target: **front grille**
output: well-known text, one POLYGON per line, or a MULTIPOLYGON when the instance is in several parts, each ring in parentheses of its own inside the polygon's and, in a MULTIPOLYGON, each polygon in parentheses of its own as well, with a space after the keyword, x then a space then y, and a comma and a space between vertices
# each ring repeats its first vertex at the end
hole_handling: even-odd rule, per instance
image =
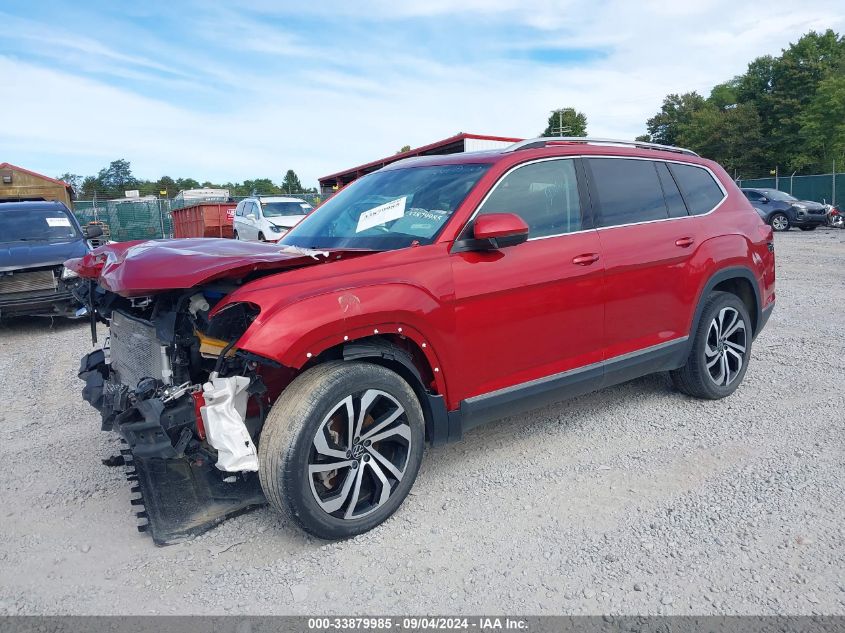
POLYGON ((134 389, 142 378, 151 377, 159 380, 163 380, 163 369, 162 346, 157 339, 155 328, 151 323, 115 311, 112 316, 110 327, 110 351, 111 365, 121 383, 134 389))
POLYGON ((4 274, 0 275, 0 294, 4 294, 35 291, 42 290, 51 290, 55 291, 57 287, 56 277, 51 269, 42 270, 14 272, 11 274, 4 274))

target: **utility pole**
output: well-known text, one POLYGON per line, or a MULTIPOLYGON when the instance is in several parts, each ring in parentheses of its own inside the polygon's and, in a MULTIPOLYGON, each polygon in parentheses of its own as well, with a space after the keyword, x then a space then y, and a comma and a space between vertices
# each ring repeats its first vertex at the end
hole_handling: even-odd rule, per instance
POLYGON ((835 158, 832 161, 832 201, 831 203, 834 207, 836 203, 836 167, 835 158))
POLYGON ((566 133, 571 131, 571 127, 563 127, 563 109, 550 111, 553 115, 556 113, 558 114, 558 118, 559 124, 557 128, 552 128, 551 133, 555 135, 563 137, 566 133))

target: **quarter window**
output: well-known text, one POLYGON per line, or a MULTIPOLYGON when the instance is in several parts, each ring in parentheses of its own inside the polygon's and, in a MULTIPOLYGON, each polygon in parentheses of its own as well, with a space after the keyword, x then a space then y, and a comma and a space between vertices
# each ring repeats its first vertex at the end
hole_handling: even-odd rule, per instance
POLYGON ((562 159, 533 163, 517 168, 500 181, 479 210, 479 214, 512 213, 519 215, 529 227, 529 238, 557 235, 582 230, 582 218, 574 160, 562 159))
POLYGON ((666 203, 655 166, 651 161, 609 158, 592 158, 588 160, 592 174, 601 217, 601 226, 611 226, 666 219, 668 215, 666 203))
POLYGON ((723 192, 710 173, 705 169, 691 165, 675 163, 669 166, 683 195, 691 214, 698 215, 707 213, 715 208, 724 198, 723 192))

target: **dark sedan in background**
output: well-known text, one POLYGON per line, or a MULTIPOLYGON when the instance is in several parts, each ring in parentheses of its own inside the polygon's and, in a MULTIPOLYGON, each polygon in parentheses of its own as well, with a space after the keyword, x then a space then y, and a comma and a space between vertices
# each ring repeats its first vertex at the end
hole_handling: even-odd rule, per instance
POLYGON ((802 201, 782 191, 771 189, 742 188, 742 191, 763 219, 767 223, 776 231, 785 231, 794 226, 803 230, 810 231, 827 223, 827 215, 825 205, 811 201, 802 201))
MULTIPOLYGON (((49 201, 31 202, 0 202, 0 319, 18 315, 74 317, 80 306, 71 293, 71 288, 78 281, 76 275, 62 264, 68 259, 82 256, 90 250, 87 239, 96 235, 86 235, 74 216, 63 203, 49 201)), ((96 227, 97 235, 102 231, 96 227)))

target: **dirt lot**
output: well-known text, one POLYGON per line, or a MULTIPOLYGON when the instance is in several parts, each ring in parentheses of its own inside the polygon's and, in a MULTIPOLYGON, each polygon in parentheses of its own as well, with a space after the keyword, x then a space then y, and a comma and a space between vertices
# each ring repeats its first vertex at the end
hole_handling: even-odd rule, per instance
POLYGON ((232 520, 191 542, 159 549, 137 531, 122 470, 103 467, 99 460, 117 452, 117 439, 99 431, 98 414, 79 398, 78 360, 90 347, 86 324, 21 319, 0 326, 0 517, 0 614, 245 613, 597 613, 845 613, 845 343, 845 231, 820 230, 813 233, 793 231, 777 237, 779 303, 768 327, 755 344, 750 369, 738 393, 720 402, 699 402, 673 393, 665 376, 653 376, 472 431, 461 443, 428 450, 412 495, 393 518, 372 532, 347 542, 329 543, 309 539, 265 508, 232 520))

